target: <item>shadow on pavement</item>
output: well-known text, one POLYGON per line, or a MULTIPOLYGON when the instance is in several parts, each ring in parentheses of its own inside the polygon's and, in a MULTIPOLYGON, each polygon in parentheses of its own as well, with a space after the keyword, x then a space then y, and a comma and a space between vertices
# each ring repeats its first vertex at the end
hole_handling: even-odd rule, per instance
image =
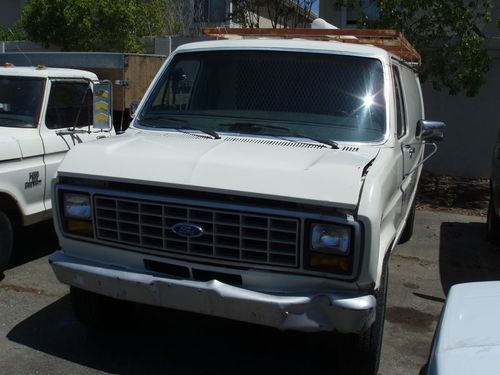
POLYGON ((178 374, 238 374, 279 373, 294 374, 319 373, 351 374, 343 366, 351 367, 355 360, 330 336, 286 332, 188 313, 143 306, 139 307, 131 324, 110 332, 95 332, 88 330, 78 322, 72 313, 70 299, 66 296, 36 313, 14 327, 7 335, 7 339, 42 352, 100 371, 123 374, 167 373, 178 374))
POLYGON ((49 220, 41 223, 35 224, 28 227, 19 229, 16 233, 12 257, 8 269, 13 268, 29 262, 52 253, 55 250, 59 248, 58 240, 51 220, 49 220))
POLYGON ((452 285, 467 282, 477 281, 500 280, 500 248, 495 247, 486 241, 485 235, 486 231, 486 224, 473 222, 469 223, 445 222, 441 224, 440 237, 439 267, 441 282, 444 293, 447 294, 452 285))

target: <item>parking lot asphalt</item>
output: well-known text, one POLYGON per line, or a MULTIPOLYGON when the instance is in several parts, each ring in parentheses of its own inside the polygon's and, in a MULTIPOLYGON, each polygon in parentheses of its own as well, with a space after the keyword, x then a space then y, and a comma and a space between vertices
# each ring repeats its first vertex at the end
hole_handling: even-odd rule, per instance
MULTIPOLYGON (((142 307, 129 324, 108 332, 91 332, 81 325, 72 314, 67 287, 57 282, 47 262, 48 255, 59 245, 49 222, 23 231, 16 249, 17 253, 11 266, 0 283, 0 374, 93 374, 108 373, 131 374, 165 373, 172 374, 248 374, 277 372, 291 374, 318 373, 349 373, 349 363, 357 359, 341 352, 338 345, 329 345, 329 338, 319 340, 313 335, 290 333, 192 314, 142 307)), ((462 282, 500 279, 500 250, 485 242, 485 218, 419 210, 416 216, 414 237, 408 243, 398 246, 390 259, 389 289, 380 374, 423 374, 433 335, 446 295, 451 285, 462 282)))

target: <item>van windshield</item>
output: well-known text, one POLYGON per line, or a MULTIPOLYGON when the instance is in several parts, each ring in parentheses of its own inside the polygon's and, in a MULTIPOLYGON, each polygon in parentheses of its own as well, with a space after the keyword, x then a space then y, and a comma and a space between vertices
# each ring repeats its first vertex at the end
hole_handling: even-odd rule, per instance
POLYGON ((42 78, 21 77, 13 76, 0 76, 0 126, 7 127, 32 127, 36 126, 36 121, 38 117, 41 104, 41 100, 43 96, 44 82, 42 78))
POLYGON ((231 51, 179 53, 173 60, 155 88, 138 119, 141 126, 206 130, 221 133, 259 134, 286 137, 299 136, 345 142, 381 142, 386 134, 386 120, 382 64, 378 59, 333 54, 274 51, 231 51))

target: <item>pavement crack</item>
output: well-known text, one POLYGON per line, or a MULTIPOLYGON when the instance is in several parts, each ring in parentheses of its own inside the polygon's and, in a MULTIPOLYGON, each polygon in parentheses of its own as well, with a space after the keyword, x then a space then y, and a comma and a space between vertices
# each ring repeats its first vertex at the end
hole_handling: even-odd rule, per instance
POLYGON ((394 254, 393 257, 395 257, 406 260, 411 261, 417 261, 420 266, 425 267, 431 266, 433 263, 430 261, 419 258, 414 256, 410 256, 399 254, 394 254))
POLYGON ((0 289, 2 289, 8 291, 12 291, 20 293, 25 293, 39 295, 47 297, 58 297, 57 295, 49 293, 43 290, 34 288, 26 287, 21 286, 13 284, 0 284, 0 289))

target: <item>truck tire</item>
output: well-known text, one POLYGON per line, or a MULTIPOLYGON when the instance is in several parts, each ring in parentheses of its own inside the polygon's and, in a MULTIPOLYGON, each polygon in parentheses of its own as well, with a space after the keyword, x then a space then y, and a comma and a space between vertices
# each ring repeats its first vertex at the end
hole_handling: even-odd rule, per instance
POLYGON ((377 375, 379 367, 381 352, 384 327, 386 303, 387 299, 388 277, 388 257, 385 259, 380 286, 375 295, 377 300, 376 305, 376 316, 375 321, 369 329, 359 335, 354 337, 355 343, 359 354, 356 371, 357 374, 370 374, 377 375))
POLYGON ((487 240, 495 245, 500 245, 500 221, 496 212, 494 200, 491 196, 490 198, 487 216, 487 240))
POLYGON ((12 251, 13 243, 13 228, 11 223, 8 217, 0 210, 0 273, 4 271, 7 267, 9 263, 12 251))
POLYGON ((89 328, 101 330, 102 329, 116 328, 122 323, 129 319, 133 311, 134 305, 130 302, 119 300, 74 287, 70 287, 70 297, 74 313, 78 320, 89 328))
POLYGON ((415 198, 412 204, 408 217, 407 217, 405 225, 399 240, 397 244, 402 244, 408 242, 411 238, 413 234, 415 215, 416 209, 416 205, 415 198))

